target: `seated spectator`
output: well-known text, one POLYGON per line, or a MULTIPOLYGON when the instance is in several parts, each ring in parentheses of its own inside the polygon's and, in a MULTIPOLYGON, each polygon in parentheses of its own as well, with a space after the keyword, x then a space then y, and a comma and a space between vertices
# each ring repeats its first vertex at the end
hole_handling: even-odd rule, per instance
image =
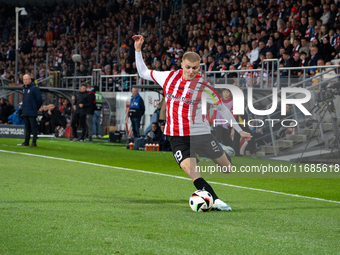
POLYGON ((20 117, 21 115, 21 107, 22 103, 19 103, 14 113, 8 117, 8 122, 9 124, 18 125, 24 125, 24 120, 20 117))
MULTIPOLYGON (((208 72, 213 71, 217 71, 216 67, 216 63, 213 56, 210 55, 208 58, 208 68, 207 70, 208 72)), ((207 75, 210 81, 213 82, 213 80, 214 74, 212 73, 208 73, 207 75)))
MULTIPOLYGON (((314 75, 316 75, 321 72, 322 73, 326 70, 322 68, 323 69, 310 69, 310 73, 314 75)), ((312 80, 312 86, 317 84, 318 83, 322 80, 322 77, 319 76, 312 80)), ((324 66, 325 64, 325 63, 323 59, 319 59, 317 63, 317 66, 324 66)))
POLYGON ((247 56, 243 56, 242 58, 242 62, 241 63, 237 69, 240 70, 242 67, 247 68, 247 67, 249 63, 249 58, 247 56))
POLYGON ((256 62, 259 57, 259 52, 260 50, 258 46, 258 43, 254 40, 252 43, 252 50, 250 54, 250 63, 253 64, 256 62))
MULTIPOLYGON (((337 77, 338 77, 338 75, 335 71, 336 70, 331 71, 327 73, 325 73, 322 77, 323 82, 324 80, 328 80, 329 82, 328 88, 329 87, 331 87, 334 82, 335 82, 337 77)), ((329 66, 333 64, 330 62, 328 62, 324 65, 329 66)), ((325 68, 325 71, 331 70, 331 68, 325 68)))
POLYGON ((291 67, 293 66, 294 60, 291 56, 290 52, 286 51, 283 54, 283 60, 282 65, 283 63, 284 67, 291 67))
POLYGON ((47 105, 42 105, 38 111, 37 121, 38 123, 39 129, 38 133, 43 134, 45 133, 45 126, 46 126, 45 124, 47 120, 46 111, 47 113, 48 109, 47 105))
POLYGON ((155 143, 159 143, 159 140, 160 142, 162 136, 162 132, 159 126, 158 122, 153 122, 152 125, 152 129, 150 133, 149 139, 148 140, 155 143))
MULTIPOLYGON (((235 56, 233 63, 233 67, 234 65, 235 69, 239 69, 238 68, 241 64, 241 57, 239 56, 235 56)), ((232 66, 229 66, 229 70, 230 68, 232 66)))
POLYGON ((293 47, 294 47, 292 51, 292 57, 294 57, 296 53, 298 53, 301 46, 300 39, 298 38, 294 38, 293 43, 293 47))
MULTIPOLYGON (((72 106, 68 99, 64 99, 63 102, 63 109, 61 113, 61 116, 65 118, 67 124, 72 123, 71 122, 72 106)), ((66 124, 64 125, 61 126, 66 126, 66 124)))
POLYGON ((300 57, 301 61, 301 65, 299 66, 303 67, 308 65, 306 65, 307 53, 305 52, 301 52, 300 57))
POLYGON ((325 62, 329 62, 332 58, 332 55, 335 51, 331 44, 330 45, 329 37, 327 36, 322 39, 322 43, 320 51, 321 57, 322 55, 325 61, 325 62))
MULTIPOLYGON (((168 3, 164 5, 163 30, 159 34, 159 6, 155 4, 138 5, 139 11, 144 13, 142 31, 145 36, 144 54, 150 67, 155 58, 159 61, 167 62, 167 66, 157 63, 156 69, 172 70, 179 69, 181 50, 198 52, 205 57, 210 53, 215 59, 215 63, 220 65, 220 56, 214 55, 220 53, 219 46, 223 49, 231 45, 232 49, 227 52, 231 63, 236 55, 242 58, 246 53, 252 64, 260 58, 252 59, 257 54, 252 54, 252 44, 259 42, 261 51, 263 44, 267 43, 266 51, 271 51, 274 58, 278 56, 279 48, 285 44, 285 50, 291 52, 294 58, 296 51, 309 53, 308 43, 314 40, 323 59, 327 62, 334 58, 339 58, 340 30, 339 7, 332 1, 314 1, 310 4, 303 0, 301 4, 290 1, 258 1, 242 2, 232 5, 215 2, 203 3, 203 8, 208 10, 207 15, 202 15, 197 5, 186 5, 183 39, 178 33, 179 29, 178 14, 170 14, 168 3), (327 31, 327 27, 338 30, 336 34, 327 31), (330 46, 322 41, 328 35, 330 46), (301 44, 299 48, 294 41, 301 38, 301 44), (294 43, 294 48, 286 42, 294 43), (269 34, 274 37, 267 40, 269 34), (236 49, 241 42, 241 49, 236 49)), ((102 3, 96 2, 83 4, 65 3, 57 7, 59 12, 49 12, 53 7, 51 3, 34 5, 34 22, 23 23, 19 33, 19 38, 25 38, 20 43, 18 60, 19 66, 19 81, 24 73, 36 74, 36 78, 48 76, 50 71, 59 70, 64 75, 86 75, 91 74, 93 69, 102 69, 104 75, 113 75, 123 73, 136 73, 136 69, 132 72, 129 66, 133 62, 134 52, 131 37, 138 29, 136 14, 137 9, 131 7, 129 1, 115 4, 114 13, 111 6, 108 10, 100 9, 102 3), (81 63, 75 68, 72 58, 76 45, 82 58, 81 63), (117 45, 118 34, 113 31, 119 22, 122 22, 121 33, 122 45, 117 45), (77 9, 83 18, 68 14, 72 9, 77 9), (45 58, 47 51, 50 56, 48 70, 45 66, 45 58), (99 48, 97 49, 96 33, 100 35, 99 48), (98 63, 94 64, 98 49, 98 63), (45 23, 46 15, 52 20, 45 23), (110 72, 115 63, 114 72, 110 72), (37 69, 34 73, 34 65, 37 69), (110 70, 106 70, 106 65, 110 70)), ((14 17, 5 18, 0 23, 4 29, 0 42, 0 73, 5 78, 14 81, 13 63, 15 59, 15 53, 13 40, 15 33, 10 24, 15 23, 14 17)), ((126 83, 123 78, 110 77, 104 80, 103 88, 113 91, 119 91, 126 90, 126 83)), ((8 10, 15 7, 13 3, 2 8, 8 10)), ((31 18, 32 7, 28 3, 27 10, 31 18)), ((242 69, 245 65, 236 68, 242 69)))
POLYGON ((4 124, 8 124, 8 117, 14 112, 14 108, 13 107, 5 98, 1 98, 0 101, 0 123, 4 124))
POLYGON ((225 71, 227 71, 227 67, 230 66, 226 63, 228 62, 222 62, 222 60, 219 60, 219 65, 217 66, 218 70, 222 73, 220 74, 216 74, 217 79, 216 82, 220 84, 223 83, 225 83, 225 79, 226 75, 225 71))
POLYGON ((160 111, 164 101, 165 101, 165 98, 163 97, 157 106, 157 107, 153 114, 151 118, 151 121, 149 125, 144 131, 144 136, 147 136, 152 129, 152 127, 153 123, 157 122, 158 124, 160 113, 160 111))
MULTIPOLYGON (((296 52, 293 58, 294 60, 292 66, 293 67, 301 67, 302 60, 300 58, 300 53, 298 52, 296 52)), ((298 74, 298 70, 292 70, 291 73, 292 76, 297 76, 298 74)))
POLYGON ((289 40, 284 40, 284 45, 285 51, 289 52, 289 55, 291 55, 293 49, 293 45, 291 44, 289 40))
POLYGON ((255 68, 262 67, 262 64, 263 62, 266 58, 266 53, 260 53, 259 59, 254 63, 254 66, 255 68))
MULTIPOLYGON (((288 85, 287 81, 288 75, 288 70, 282 69, 285 67, 283 63, 280 63, 279 66, 281 70, 280 71, 280 87, 287 87, 288 85)), ((276 81, 275 86, 277 86, 278 85, 276 81)), ((275 75, 277 75, 277 72, 274 72, 275 75)))
MULTIPOLYGON (((266 45, 264 41, 260 41, 259 44, 259 55, 264 54, 268 51, 267 50, 266 45)), ((259 60, 258 58, 257 62, 259 60)))
MULTIPOLYGON (((248 71, 244 73, 245 83, 246 87, 253 87, 254 83, 256 82, 255 78, 255 74, 254 71, 248 71)), ((248 70, 253 70, 254 68, 255 67, 251 64, 248 64, 247 69, 248 70)))
POLYGON ((256 85, 260 86, 261 84, 261 79, 262 79, 264 87, 267 88, 268 88, 268 83, 269 79, 268 74, 265 66, 263 69, 259 66, 260 67, 255 68, 260 71, 258 71, 254 73, 254 81, 256 85))
POLYGON ((41 123, 42 125, 42 133, 47 134, 55 134, 56 127, 61 126, 60 122, 61 116, 62 118, 60 111, 56 108, 54 104, 50 104, 46 106, 46 112, 44 113, 44 117, 41 123))
POLYGON ((321 60, 321 56, 318 52, 318 47, 314 46, 312 46, 310 52, 310 57, 307 58, 306 63, 307 61, 306 66, 317 66, 317 62, 320 58, 321 60))
POLYGON ((266 52, 269 51, 273 54, 273 57, 276 57, 277 53, 277 48, 275 43, 274 45, 273 37, 269 37, 267 44, 268 44, 266 52))

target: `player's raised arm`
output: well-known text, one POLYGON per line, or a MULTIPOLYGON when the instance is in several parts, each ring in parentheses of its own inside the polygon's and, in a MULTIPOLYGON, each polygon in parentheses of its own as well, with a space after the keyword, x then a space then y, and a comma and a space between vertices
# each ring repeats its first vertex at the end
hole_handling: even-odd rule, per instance
POLYGON ((220 99, 216 90, 209 85, 204 84, 204 86, 198 86, 197 88, 202 90, 206 92, 210 96, 207 96, 207 102, 213 105, 216 110, 218 110, 222 117, 229 122, 232 121, 234 129, 239 133, 241 137, 245 137, 248 142, 252 137, 251 134, 244 131, 241 128, 237 123, 233 115, 227 107, 222 104, 221 99, 220 99))
POLYGON ((141 50, 142 50, 142 46, 144 41, 143 36, 139 35, 135 35, 131 38, 135 41, 134 45, 135 49, 135 55, 137 70, 140 77, 147 80, 153 81, 157 83, 162 86, 163 86, 164 83, 167 76, 168 76, 169 72, 164 72, 149 70, 145 64, 143 58, 141 50))
POLYGON ((234 117, 230 111, 227 107, 220 103, 214 105, 214 106, 219 112, 224 119, 229 121, 231 120, 233 124, 232 126, 240 135, 242 137, 246 138, 246 142, 247 141, 251 140, 252 137, 250 133, 243 131, 239 125, 238 126, 237 122, 234 117))

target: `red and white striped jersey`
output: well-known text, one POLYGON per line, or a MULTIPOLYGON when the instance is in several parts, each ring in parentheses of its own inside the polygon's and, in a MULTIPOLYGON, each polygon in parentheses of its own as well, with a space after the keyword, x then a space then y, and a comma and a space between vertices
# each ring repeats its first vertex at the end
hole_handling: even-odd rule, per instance
POLYGON ((166 119, 166 124, 164 134, 172 136, 183 136, 207 134, 211 133, 209 123, 204 120, 202 113, 201 102, 202 90, 194 90, 198 82, 200 87, 204 82, 203 78, 198 74, 194 80, 183 80, 183 70, 177 70, 179 71, 163 72, 150 71, 151 78, 163 87, 164 94, 167 108, 166 109, 167 118, 166 119))
MULTIPOLYGON (((202 94, 206 92, 207 94, 207 102, 214 104, 213 99, 208 95, 216 94, 213 89, 209 86, 199 74, 192 80, 183 80, 183 70, 171 71, 167 71, 163 72, 159 71, 148 70, 144 63, 140 52, 136 52, 136 63, 138 72, 141 77, 145 79, 151 80, 161 85, 163 88, 166 105, 166 123, 164 133, 170 136, 188 136, 210 134, 210 127, 208 122, 202 114, 202 94)), ((224 108, 221 114, 230 124, 230 122, 237 123, 230 111, 225 107, 227 111, 224 108)), ((241 129, 237 124, 232 126, 239 132, 241 129)))

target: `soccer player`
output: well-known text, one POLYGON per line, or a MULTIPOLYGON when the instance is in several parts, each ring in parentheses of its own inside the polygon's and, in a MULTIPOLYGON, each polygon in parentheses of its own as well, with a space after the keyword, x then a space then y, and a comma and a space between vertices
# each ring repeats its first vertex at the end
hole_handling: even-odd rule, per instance
MULTIPOLYGON (((189 52, 185 53, 181 64, 182 70, 172 71, 158 71, 148 70, 143 60, 141 49, 144 41, 143 36, 139 35, 132 36, 134 40, 136 64, 139 75, 143 78, 157 83, 163 88, 167 109, 167 113, 166 124, 164 132, 169 138, 174 157, 179 165, 189 176, 198 190, 206 190, 211 194, 214 200, 213 209, 215 210, 232 211, 231 207, 218 198, 212 187, 203 179, 198 171, 196 171, 197 159, 196 154, 203 157, 211 158, 214 163, 218 165, 223 169, 230 169, 231 163, 223 149, 219 143, 211 134, 210 127, 203 118, 202 113, 202 103, 201 101, 202 93, 207 92, 210 96, 216 94, 213 89, 203 79, 199 74, 200 66, 200 56, 193 52, 189 52)), ((214 106, 226 120, 232 120, 235 124, 236 121, 228 108, 222 105, 220 100, 214 106)), ((251 135, 243 131, 237 124, 233 126, 238 133, 247 140, 251 140, 251 135)), ((215 103, 208 95, 207 102, 215 103)))

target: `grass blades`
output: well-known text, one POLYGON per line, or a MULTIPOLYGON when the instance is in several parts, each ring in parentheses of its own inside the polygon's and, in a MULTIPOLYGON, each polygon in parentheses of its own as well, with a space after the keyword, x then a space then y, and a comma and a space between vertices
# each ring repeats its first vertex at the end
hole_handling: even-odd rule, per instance
MULTIPOLYGON (((19 154, 0 152, 0 254, 198 254, 338 254, 340 249, 338 238, 340 231, 340 204, 218 185, 213 185, 218 195, 232 206, 234 212, 219 212, 197 213, 192 212, 188 203, 190 196, 195 189, 189 180, 60 160, 19 154)), ((21 141, 13 139, 0 139, 0 150, 42 155, 153 172, 186 177, 184 172, 178 167, 171 153, 134 151, 127 150, 119 144, 99 143, 79 143, 62 140, 39 139, 38 148, 16 147, 21 141)), ((237 179, 223 178, 209 180, 218 182, 271 190, 340 201, 339 194, 339 179, 237 179)), ((257 163, 265 163, 263 159, 233 158, 234 164, 257 163)))

